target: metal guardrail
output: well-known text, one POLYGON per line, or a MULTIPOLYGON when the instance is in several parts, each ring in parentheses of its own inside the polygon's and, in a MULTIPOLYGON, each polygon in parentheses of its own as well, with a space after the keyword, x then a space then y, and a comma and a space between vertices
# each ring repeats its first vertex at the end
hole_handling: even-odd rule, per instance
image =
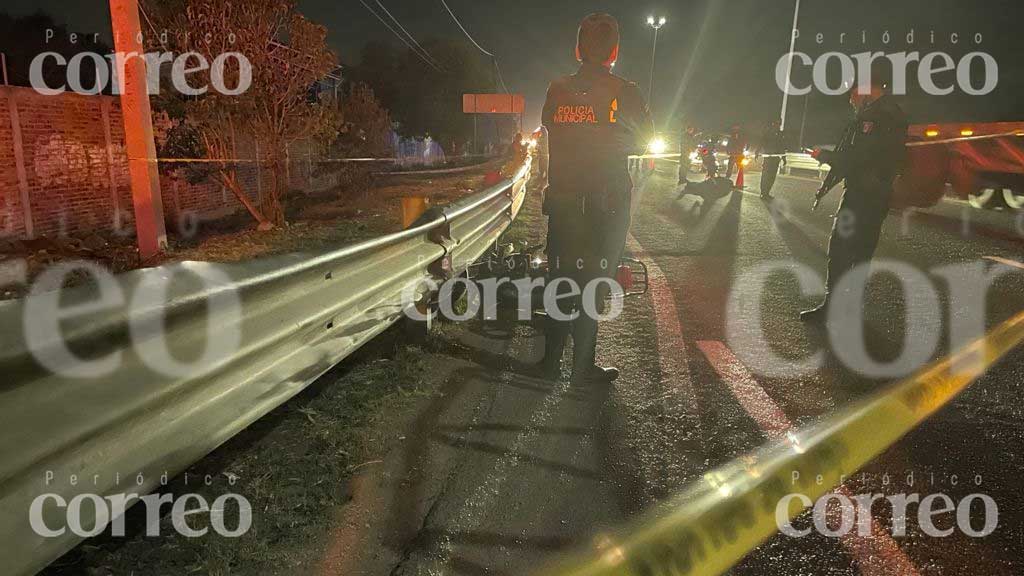
MULTIPOLYGON (((166 282, 166 296, 150 306, 87 311, 61 322, 61 337, 30 348, 24 330, 39 307, 96 303, 103 294, 95 285, 35 295, 22 300, 0 303, 0 375, 0 546, 4 574, 34 574, 77 544, 80 539, 69 531, 53 539, 37 535, 29 525, 30 504, 41 494, 56 493, 68 501, 79 494, 149 493, 158 487, 162 474, 172 477, 287 400, 402 316, 402 290, 418 280, 459 274, 488 250, 513 221, 523 203, 531 168, 529 159, 515 177, 471 197, 433 212, 414 228, 319 255, 290 255, 228 265, 187 262, 124 274, 116 282, 127 299, 146 296, 166 282), (175 358, 199 358, 210 340, 229 331, 242 335, 237 349, 181 376, 169 376, 148 366, 140 350, 148 346, 166 346, 175 358), (103 378, 79 379, 48 370, 37 359, 64 347, 90 359, 119 354, 117 369, 103 378), (230 280, 204 287, 199 280, 215 269, 230 280), (238 302, 240 314, 227 314, 231 302, 238 302), (56 480, 46 485, 47 472, 56 480)), ((66 512, 49 501, 42 514, 48 526, 66 525, 66 512)), ((82 506, 84 528, 96 524, 91 506, 82 506)))
POLYGON ((788 152, 783 155, 784 161, 781 170, 782 174, 793 175, 793 170, 801 170, 816 174, 819 179, 822 179, 831 169, 830 165, 820 162, 810 154, 801 152, 788 152))

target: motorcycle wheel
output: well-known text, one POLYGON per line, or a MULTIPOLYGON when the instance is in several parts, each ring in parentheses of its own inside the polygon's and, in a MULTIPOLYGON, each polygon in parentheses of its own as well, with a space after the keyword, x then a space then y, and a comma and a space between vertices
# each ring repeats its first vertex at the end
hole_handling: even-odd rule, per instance
POLYGON ((1018 193, 1018 190, 1009 188, 1003 190, 1004 200, 1008 207, 1012 208, 1014 210, 1024 210, 1024 194, 1018 193))

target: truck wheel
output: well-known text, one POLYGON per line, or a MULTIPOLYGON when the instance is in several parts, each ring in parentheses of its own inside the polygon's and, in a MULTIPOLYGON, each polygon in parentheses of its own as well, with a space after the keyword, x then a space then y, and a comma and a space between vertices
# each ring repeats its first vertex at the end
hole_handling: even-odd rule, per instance
POLYGON ((968 195, 968 201, 972 207, 979 209, 983 209, 992 204, 993 197, 994 197, 997 190, 990 188, 979 189, 976 194, 972 194, 968 195))
POLYGON ((991 200, 987 203, 986 208, 993 210, 1000 210, 998 211, 1006 210, 1010 208, 1006 201, 1006 190, 1001 188, 995 188, 991 200))
POLYGON ((1008 188, 1003 190, 1004 200, 1007 206, 1015 210, 1024 210, 1024 194, 1020 194, 1018 190, 1008 188))

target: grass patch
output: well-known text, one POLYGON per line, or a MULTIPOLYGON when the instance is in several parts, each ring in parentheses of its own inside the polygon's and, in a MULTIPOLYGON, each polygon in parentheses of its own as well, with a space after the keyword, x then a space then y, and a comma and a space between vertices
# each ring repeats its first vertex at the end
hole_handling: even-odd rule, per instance
MULTIPOLYGON (((165 492, 179 496, 188 493, 200 494, 209 502, 226 493, 238 493, 250 501, 253 513, 252 528, 241 538, 225 538, 211 531, 201 538, 186 538, 176 532, 165 504, 158 539, 144 536, 144 511, 140 505, 129 511, 128 538, 100 537, 88 540, 42 573, 52 575, 206 574, 213 576, 312 573, 338 509, 349 500, 349 482, 354 472, 379 461, 389 444, 399 439, 402 427, 394 425, 423 398, 435 394, 434 386, 423 378, 432 353, 423 348, 404 345, 399 329, 391 330, 315 383, 293 400, 263 418, 169 483, 165 492)), ((189 525, 196 530, 210 526, 208 514, 189 517, 189 525)), ((228 529, 237 525, 237 511, 232 505, 224 514, 228 529)), ((447 348, 443 332, 438 339, 431 339, 427 349, 442 350, 447 348)))

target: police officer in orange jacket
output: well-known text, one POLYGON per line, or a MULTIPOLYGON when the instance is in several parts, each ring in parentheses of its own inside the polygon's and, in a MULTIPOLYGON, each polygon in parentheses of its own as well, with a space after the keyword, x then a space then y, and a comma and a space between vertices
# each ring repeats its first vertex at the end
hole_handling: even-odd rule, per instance
POLYGON ((546 377, 557 377, 560 373, 563 350, 570 332, 573 338, 573 379, 609 382, 619 377, 616 369, 596 366, 595 355, 598 321, 592 312, 602 310, 623 251, 630 220, 630 204, 633 186, 628 169, 628 155, 642 152, 654 129, 648 109, 637 85, 612 74, 611 69, 619 55, 619 30, 617 21, 608 14, 591 14, 579 26, 576 54, 581 64, 576 73, 556 80, 550 84, 543 113, 543 123, 549 134, 549 185, 545 198, 545 210, 549 218, 548 243, 550 282, 568 280, 574 281, 578 290, 571 290, 571 284, 563 281, 560 292, 566 296, 557 301, 558 312, 548 309, 549 319, 546 329, 545 359, 540 363, 546 377), (602 289, 588 291, 587 302, 581 293, 591 284, 602 289))

